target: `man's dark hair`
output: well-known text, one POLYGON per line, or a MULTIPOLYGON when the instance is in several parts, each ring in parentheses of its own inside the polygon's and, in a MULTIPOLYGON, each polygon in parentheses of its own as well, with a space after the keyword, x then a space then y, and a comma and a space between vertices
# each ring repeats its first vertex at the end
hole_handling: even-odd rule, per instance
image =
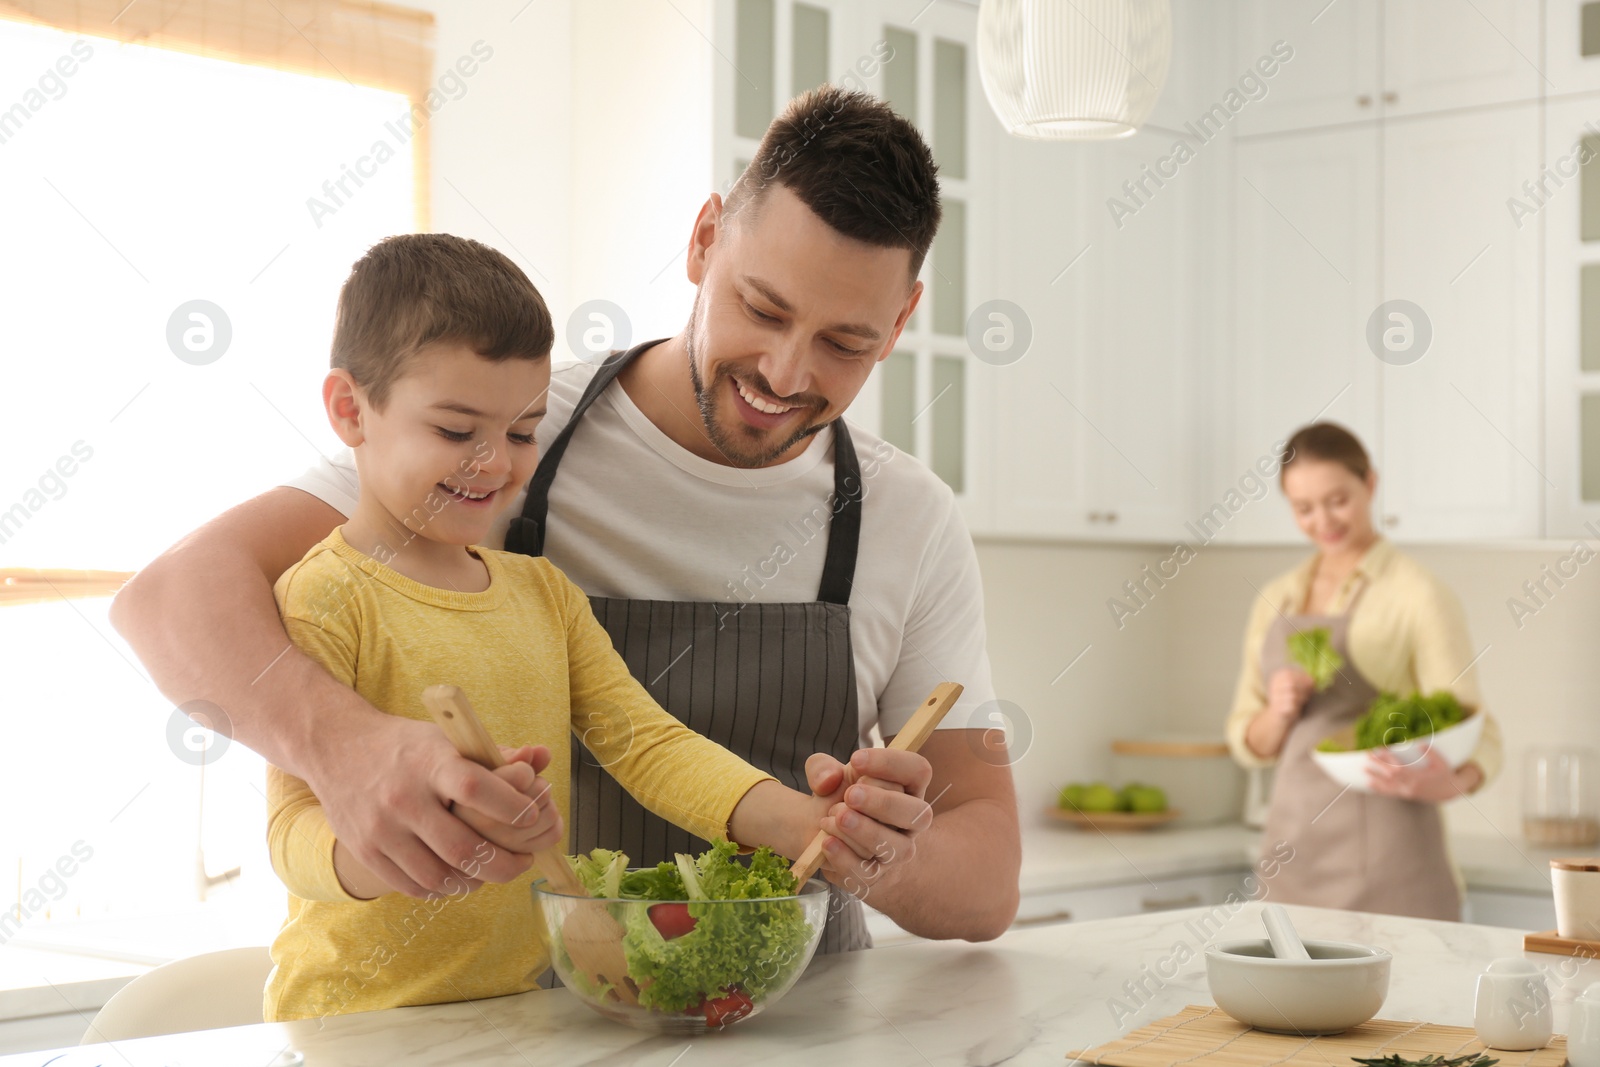
POLYGON ((725 199, 724 216, 731 218, 756 209, 774 184, 787 188, 836 232, 878 247, 905 248, 911 252, 911 278, 916 278, 942 219, 937 167, 930 149, 916 128, 883 102, 867 94, 826 85, 796 97, 770 125, 749 165, 725 199))
POLYGON ((504 254, 477 241, 440 233, 394 235, 377 243, 354 265, 340 292, 330 366, 346 369, 381 411, 393 386, 419 351, 436 342, 461 342, 495 363, 510 358, 536 360, 548 357, 554 342, 554 328, 546 303, 526 275, 504 254))

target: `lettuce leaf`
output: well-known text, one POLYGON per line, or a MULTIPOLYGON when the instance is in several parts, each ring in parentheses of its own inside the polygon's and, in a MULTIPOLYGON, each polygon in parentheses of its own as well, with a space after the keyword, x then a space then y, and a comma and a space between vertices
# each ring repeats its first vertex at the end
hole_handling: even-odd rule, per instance
MULTIPOLYGON (((786 861, 768 848, 759 848, 746 865, 739 860, 735 844, 719 842, 696 858, 680 853, 674 862, 621 875, 614 897, 640 901, 687 901, 689 914, 697 921, 693 930, 668 941, 650 920, 648 907, 622 905, 614 907, 625 929, 623 944, 630 976, 639 987, 639 1004, 665 1012, 684 1012, 738 988, 758 1004, 769 992, 786 984, 803 961, 813 931, 797 901, 769 898, 794 897, 799 887, 786 861)), ((605 884, 597 872, 609 872, 620 854, 598 849, 586 857, 574 858, 574 867, 589 871, 584 884, 605 884)))
POLYGON ((1317 691, 1323 691, 1331 684, 1336 674, 1344 665, 1345 661, 1338 651, 1333 647, 1329 630, 1323 626, 1308 630, 1294 632, 1287 637, 1287 649, 1289 658, 1310 676, 1317 691))
POLYGON ((1345 749, 1330 738, 1319 743, 1318 750, 1324 752, 1361 751, 1400 743, 1431 734, 1457 724, 1466 718, 1467 712, 1454 695, 1447 690, 1439 690, 1426 696, 1417 691, 1404 698, 1390 692, 1382 692, 1375 698, 1367 711, 1356 723, 1353 749, 1345 749))
POLYGON ((612 898, 619 896, 621 882, 629 859, 624 853, 596 848, 588 856, 569 856, 567 860, 591 897, 612 898))

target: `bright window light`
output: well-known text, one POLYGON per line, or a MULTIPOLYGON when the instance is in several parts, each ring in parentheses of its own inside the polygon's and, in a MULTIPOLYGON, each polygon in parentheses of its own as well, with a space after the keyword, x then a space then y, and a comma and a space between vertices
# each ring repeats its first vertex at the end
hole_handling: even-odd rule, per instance
MULTIPOLYGON (((416 228, 411 128, 406 97, 377 89, 0 21, 0 321, 6 447, 0 450, 0 566, 135 570, 191 529, 338 448, 319 402, 338 288, 354 260, 376 239, 416 228)), ((205 867, 214 875, 239 865, 279 913, 282 895, 265 864, 261 760, 234 743, 203 771, 182 759, 168 739, 172 709, 107 622, 105 599, 0 608, 0 641, 8 665, 7 736, 0 748, 0 895, 0 944, 37 933, 54 919, 166 912, 195 903, 203 787, 205 867), (93 853, 64 878, 49 871, 79 843, 93 853)))

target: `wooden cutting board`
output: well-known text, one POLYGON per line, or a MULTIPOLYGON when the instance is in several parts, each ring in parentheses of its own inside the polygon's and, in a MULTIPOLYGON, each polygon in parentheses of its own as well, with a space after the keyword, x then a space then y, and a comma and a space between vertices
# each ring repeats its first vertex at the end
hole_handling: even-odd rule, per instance
POLYGON ((1471 1028, 1375 1019, 1341 1034, 1308 1038, 1271 1034, 1246 1027, 1212 1006, 1188 1006, 1178 1013, 1159 1020, 1096 1048, 1069 1052, 1067 1058, 1087 1064, 1114 1067, 1302 1067, 1357 1067, 1351 1057, 1371 1058, 1397 1054, 1413 1060, 1431 1053, 1449 1057, 1484 1051, 1499 1060, 1499 1067, 1561 1067, 1566 1057, 1566 1038, 1557 1036, 1547 1047, 1527 1053, 1486 1050, 1471 1028))
POLYGON ((1529 933, 1524 936, 1524 951, 1551 954, 1558 954, 1575 956, 1585 959, 1600 958, 1600 942, 1594 941, 1561 938, 1555 930, 1538 933, 1529 933))

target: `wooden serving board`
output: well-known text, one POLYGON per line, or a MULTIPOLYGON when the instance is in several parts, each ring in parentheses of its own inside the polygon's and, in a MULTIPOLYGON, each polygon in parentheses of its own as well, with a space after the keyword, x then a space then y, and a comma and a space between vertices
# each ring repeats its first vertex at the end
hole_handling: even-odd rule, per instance
POLYGON ((1524 951, 1575 956, 1587 959, 1600 959, 1600 941, 1596 941, 1561 938, 1555 930, 1538 933, 1529 933, 1524 936, 1524 951))
POLYGON ((1485 1049, 1471 1028, 1375 1019, 1341 1034, 1306 1038, 1273 1034, 1247 1028, 1214 1006, 1191 1006, 1096 1048, 1067 1053, 1068 1058, 1085 1064, 1115 1067, 1299 1067, 1356 1067, 1351 1057, 1371 1058, 1397 1054, 1413 1060, 1432 1053, 1450 1057, 1482 1051, 1499 1060, 1499 1067, 1561 1067, 1566 1057, 1566 1038, 1557 1036, 1547 1047, 1529 1052, 1506 1052, 1485 1049))
POLYGON ((1056 821, 1086 829, 1120 832, 1146 830, 1172 821, 1182 814, 1178 809, 1167 809, 1160 812, 1143 813, 1127 812, 1099 812, 1089 813, 1052 806, 1045 809, 1047 816, 1056 821))

